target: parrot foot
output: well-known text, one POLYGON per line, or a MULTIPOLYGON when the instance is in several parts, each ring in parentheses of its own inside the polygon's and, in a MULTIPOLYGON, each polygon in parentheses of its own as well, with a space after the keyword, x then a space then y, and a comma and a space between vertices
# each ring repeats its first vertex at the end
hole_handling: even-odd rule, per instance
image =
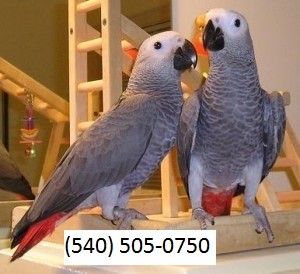
POLYGON ((270 243, 274 240, 274 236, 266 214, 264 207, 255 205, 257 206, 251 208, 250 210, 252 214, 254 217, 256 223, 256 227, 255 231, 259 234, 260 234, 264 231, 266 232, 267 238, 270 243))
POLYGON ((214 217, 206 212, 203 208, 199 207, 194 209, 193 209, 192 213, 192 217, 197 220, 198 220, 201 229, 207 229, 206 219, 210 224, 214 225, 214 217))
POLYGON ((243 215, 246 215, 251 214, 251 211, 248 209, 246 209, 240 213, 243 215))
POLYGON ((129 230, 134 229, 132 225, 132 220, 135 219, 142 219, 147 220, 148 218, 143 214, 134 209, 126 209, 118 207, 115 207, 113 212, 114 216, 114 222, 117 223, 118 227, 118 229, 123 230, 129 230))

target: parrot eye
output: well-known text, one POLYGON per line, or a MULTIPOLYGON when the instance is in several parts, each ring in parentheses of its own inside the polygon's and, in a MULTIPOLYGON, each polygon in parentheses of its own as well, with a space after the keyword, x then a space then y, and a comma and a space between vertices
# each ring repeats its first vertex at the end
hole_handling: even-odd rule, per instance
POLYGON ((234 23, 234 24, 236 27, 240 27, 241 23, 239 19, 236 19, 234 23))
POLYGON ((154 48, 157 50, 161 48, 162 46, 163 45, 159 42, 155 42, 154 44, 154 48))

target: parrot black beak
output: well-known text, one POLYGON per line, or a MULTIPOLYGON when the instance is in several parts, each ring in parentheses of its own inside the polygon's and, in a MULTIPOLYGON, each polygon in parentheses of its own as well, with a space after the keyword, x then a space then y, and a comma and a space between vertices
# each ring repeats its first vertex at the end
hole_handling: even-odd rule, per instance
POLYGON ((209 20, 204 29, 203 36, 203 43, 204 49, 207 49, 211 51, 218 51, 223 49, 224 47, 224 36, 223 32, 218 26, 216 29, 211 20, 209 20))
POLYGON ((177 70, 184 70, 190 68, 192 65, 194 69, 195 68, 197 64, 197 61, 198 59, 196 50, 193 45, 189 40, 185 39, 185 42, 183 46, 178 48, 175 53, 174 58, 174 68, 177 70))

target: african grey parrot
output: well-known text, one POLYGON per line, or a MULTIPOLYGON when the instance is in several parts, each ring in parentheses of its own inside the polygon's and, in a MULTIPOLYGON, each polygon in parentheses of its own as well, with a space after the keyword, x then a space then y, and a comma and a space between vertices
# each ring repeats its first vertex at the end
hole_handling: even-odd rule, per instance
POLYGON ((27 180, 23 175, 19 169, 17 165, 8 152, 0 140, 0 189, 17 194, 19 199, 24 200, 33 200, 35 197, 27 180))
POLYGON ((240 14, 234 11, 222 9, 213 9, 206 13, 205 18, 206 22, 203 34, 203 45, 208 50, 210 63, 209 74, 204 85, 194 92, 185 103, 181 114, 178 138, 178 156, 180 172, 190 199, 193 211, 193 218, 198 219, 202 229, 206 229, 206 221, 214 223, 213 216, 228 215, 231 204, 231 199, 237 188, 245 187, 244 203, 246 208, 254 217, 257 226, 256 231, 260 233, 265 230, 269 242, 273 241, 274 237, 264 208, 255 202, 255 197, 260 183, 272 167, 278 155, 282 145, 285 129, 285 110, 282 96, 277 92, 269 94, 261 88, 258 75, 252 41, 246 19, 240 14))
POLYGON ((126 90, 122 94, 117 104, 112 107, 108 112, 96 120, 92 125, 68 150, 58 164, 48 183, 12 232, 13 237, 12 248, 19 244, 11 260, 13 261, 25 253, 55 229, 57 223, 65 220, 83 208, 101 206, 103 217, 109 220, 120 220, 119 229, 126 229, 131 228, 131 218, 145 218, 144 215, 132 209, 125 209, 131 192, 146 181, 156 169, 170 149, 175 144, 180 114, 183 102, 180 76, 182 71, 196 65, 197 55, 192 43, 185 39, 176 32, 168 31, 153 36, 145 40, 141 46, 126 90))

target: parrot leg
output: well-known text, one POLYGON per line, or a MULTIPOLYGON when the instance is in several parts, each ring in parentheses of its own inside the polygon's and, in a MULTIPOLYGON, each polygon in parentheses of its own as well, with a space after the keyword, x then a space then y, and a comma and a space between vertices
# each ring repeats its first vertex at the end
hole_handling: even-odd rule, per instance
POLYGON ((94 193, 85 200, 77 209, 90 208, 99 205, 102 210, 102 216, 104 219, 112 221, 113 224, 117 225, 118 229, 132 229, 132 219, 148 219, 145 215, 139 212, 134 209, 125 209, 129 199, 131 193, 126 193, 120 197, 119 195, 121 187, 122 187, 123 181, 121 181, 117 184, 106 187, 101 188, 94 193))
POLYGON ((113 211, 114 217, 114 221, 117 221, 118 223, 118 229, 124 230, 128 230, 133 229, 132 224, 132 220, 135 219, 142 219, 147 220, 148 218, 143 214, 134 209, 126 209, 116 206, 113 211))
POLYGON ((189 192, 192 208, 193 209, 192 214, 192 218, 198 220, 201 229, 206 229, 207 227, 206 221, 207 221, 213 225, 214 225, 214 217, 205 211, 202 207, 203 182, 203 170, 199 158, 192 155, 191 160, 190 169, 190 173, 188 178, 189 186, 189 192))
POLYGON ((254 164, 247 167, 246 172, 246 184, 244 200, 245 205, 252 214, 255 220, 256 224, 256 232, 260 234, 265 230, 267 237, 268 241, 271 242, 275 239, 264 208, 256 203, 255 198, 261 179, 262 161, 258 161, 258 162, 254 164))

